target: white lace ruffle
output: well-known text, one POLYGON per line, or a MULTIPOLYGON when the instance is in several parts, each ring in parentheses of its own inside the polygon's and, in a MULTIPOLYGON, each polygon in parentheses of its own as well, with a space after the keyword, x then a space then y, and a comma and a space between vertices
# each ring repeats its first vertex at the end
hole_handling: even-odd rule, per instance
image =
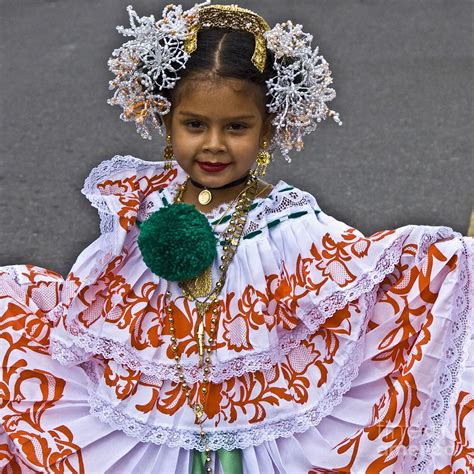
MULTIPOLYGON (((220 430, 216 428, 207 431, 205 426, 207 446, 212 450, 223 448, 227 450, 238 449, 244 449, 250 446, 256 446, 264 442, 283 437, 289 437, 296 433, 301 433, 312 427, 317 426, 322 419, 330 414, 334 407, 340 403, 344 394, 350 389, 353 380, 357 377, 360 366, 363 360, 364 339, 363 335, 366 331, 371 312, 376 301, 376 289, 364 295, 361 302, 361 311, 364 316, 364 321, 360 329, 357 342, 353 343, 353 349, 348 351, 346 360, 341 362, 341 367, 331 386, 326 387, 326 391, 321 396, 321 400, 318 405, 302 413, 288 415, 279 419, 269 420, 247 428, 240 427, 233 430, 220 430)), ((97 394, 96 385, 91 382, 89 398, 90 413, 114 428, 122 431, 129 436, 134 437, 143 442, 149 442, 187 449, 196 449, 203 452, 205 448, 198 429, 194 430, 179 429, 168 426, 152 426, 137 420, 123 413, 97 394)))
POLYGON ((50 351, 52 358, 58 361, 62 365, 69 366, 74 365, 78 365, 90 358, 94 353, 88 353, 83 350, 79 347, 74 344, 68 346, 61 341, 52 334, 50 338, 50 351))
MULTIPOLYGON (((111 252, 115 254, 119 251, 114 238, 118 221, 117 216, 111 211, 106 198, 99 192, 97 185, 106 179, 108 179, 121 172, 132 170, 137 173, 154 166, 158 169, 163 166, 163 162, 145 161, 129 155, 123 156, 117 155, 108 160, 105 160, 92 170, 87 178, 81 191, 98 211, 100 219, 100 234, 108 236, 104 241, 104 252, 111 252)), ((263 216, 271 214, 283 214, 287 209, 309 205, 318 207, 314 198, 296 191, 292 191, 285 193, 279 193, 279 189, 290 186, 281 179, 278 184, 274 186, 270 194, 265 197, 258 197, 253 201, 263 205, 268 199, 271 204, 255 208, 249 213, 246 226, 243 233, 244 236, 259 229, 262 225, 261 220, 263 216)), ((174 199, 178 187, 183 181, 186 173, 173 161, 175 167, 178 171, 178 176, 168 186, 166 190, 170 203, 174 199)), ((227 208, 232 202, 225 202, 205 214, 209 220, 213 221, 221 217, 226 209, 230 212, 232 208, 227 208)), ((143 220, 147 217, 147 213, 140 213, 143 220)))
POLYGON ((402 245, 407 236, 403 235, 398 238, 384 251, 373 269, 362 276, 352 288, 345 290, 335 292, 323 299, 322 302, 313 308, 304 315, 301 318, 305 325, 313 331, 320 327, 326 319, 330 317, 337 311, 343 308, 350 302, 356 299, 362 294, 371 291, 374 286, 382 281, 386 275, 392 272, 400 258, 402 245))
MULTIPOLYGON (((268 196, 264 197, 257 197, 254 201, 256 205, 248 214, 245 226, 242 235, 243 238, 254 232, 261 231, 271 219, 286 219, 290 211, 298 212, 301 209, 305 208, 309 213, 319 209, 316 199, 312 196, 288 185, 285 181, 280 180, 273 188, 268 196)), ((221 218, 223 213, 227 210, 227 214, 232 212, 233 207, 229 208, 231 202, 227 202, 220 205, 208 212, 203 213, 211 222, 221 218)), ((167 199, 172 202, 174 199, 180 184, 179 180, 176 180, 167 187, 166 192, 167 199)), ((225 222, 215 227, 221 230, 227 226, 225 222)), ((149 214, 146 213, 141 216, 145 219, 149 214)))
MULTIPOLYGON (((121 253, 124 240, 118 238, 120 227, 118 214, 110 209, 107 197, 100 193, 97 185, 107 179, 113 178, 113 176, 126 171, 132 171, 136 173, 154 166, 158 168, 163 167, 163 162, 145 161, 129 155, 124 156, 120 155, 116 155, 110 159, 102 161, 99 165, 93 168, 85 180, 81 193, 90 201, 92 206, 98 209, 98 213, 100 218, 100 229, 101 235, 99 239, 100 251, 96 257, 94 266, 86 277, 85 276, 78 291, 82 288, 94 282, 104 269, 113 257, 121 253)), ((58 361, 67 365, 74 362, 75 356, 71 356, 71 360, 68 359, 67 348, 70 346, 61 347, 61 342, 57 340, 55 346, 58 361)), ((139 209, 136 210, 138 215, 139 209)))
POLYGON ((440 240, 444 239, 448 237, 462 237, 461 233, 455 232, 449 227, 441 227, 439 228, 434 228, 438 230, 436 232, 426 233, 422 236, 418 249, 416 259, 416 263, 418 263, 425 258, 427 252, 430 245, 440 240))
POLYGON ((403 468, 403 472, 425 473, 434 472, 433 453, 439 452, 437 445, 440 439, 448 409, 454 405, 454 398, 459 391, 460 376, 465 366, 469 354, 467 349, 474 322, 473 306, 474 290, 473 272, 474 266, 474 248, 469 249, 464 239, 460 239, 463 247, 459 262, 459 278, 454 292, 451 331, 445 338, 443 349, 443 357, 435 378, 436 382, 430 395, 431 400, 424 418, 426 422, 422 428, 420 436, 412 441, 412 446, 417 447, 410 453, 414 453, 409 460, 410 464, 409 470, 403 468))
POLYGON ((15 265, 10 265, 8 266, 4 266, 0 267, 0 272, 5 273, 7 274, 9 278, 15 282, 15 283, 20 284, 17 271, 15 267, 15 265))
MULTIPOLYGON (((146 360, 138 356, 135 350, 127 347, 116 341, 102 337, 97 337, 86 332, 79 335, 69 335, 73 342, 72 346, 66 345, 52 333, 51 338, 52 357, 63 365, 74 365, 84 360, 86 354, 98 354, 124 365, 133 370, 138 370, 145 374, 153 376, 155 380, 172 380, 176 382, 180 381, 174 364, 164 364, 146 360)), ((239 377, 246 373, 269 369, 276 364, 281 362, 287 354, 312 332, 301 323, 297 328, 290 333, 285 334, 280 341, 280 345, 272 350, 251 354, 212 366, 208 378, 214 383, 219 383, 234 377, 239 377)), ((183 365, 183 373, 187 382, 191 384, 195 384, 204 378, 203 369, 193 365, 183 365)))
POLYGON ((45 314, 45 315, 53 324, 53 326, 56 326, 65 313, 65 309, 63 304, 61 303, 45 314))
POLYGON ((301 191, 295 189, 284 192, 274 192, 278 190, 282 191, 285 187, 294 188, 281 180, 278 185, 271 192, 272 202, 264 201, 261 207, 256 209, 257 212, 249 214, 243 234, 244 237, 254 232, 257 232, 266 226, 270 218, 278 219, 283 217, 287 218, 289 211, 292 210, 297 213, 299 209, 306 208, 312 212, 320 210, 315 198, 307 193, 301 193, 301 191))
POLYGON ((120 250, 116 248, 114 236, 118 222, 117 215, 112 212, 105 197, 99 191, 97 185, 106 179, 110 179, 114 175, 123 171, 132 170, 137 172, 155 166, 162 166, 162 162, 145 161, 129 155, 124 156, 116 155, 110 159, 102 161, 98 166, 92 169, 85 181, 81 191, 91 203, 93 207, 98 209, 100 220, 100 228, 101 234, 108 236, 104 241, 104 252, 111 252, 115 253, 120 250))
MULTIPOLYGON (((284 357, 312 332, 316 330, 328 318, 364 293, 372 290, 375 285, 381 282, 388 273, 392 272, 396 263, 399 259, 402 245, 405 237, 401 236, 386 249, 379 259, 374 269, 364 275, 353 288, 332 294, 325 298, 320 305, 316 306, 301 317, 304 324, 299 325, 294 330, 282 336, 278 345, 267 351, 254 353, 212 366, 208 378, 216 384, 233 377, 239 377, 246 373, 269 369, 274 365, 282 361, 284 357)), ((88 353, 99 354, 126 366, 133 370, 137 370, 161 380, 168 379, 179 382, 174 364, 168 364, 158 363, 141 358, 134 349, 124 346, 122 343, 86 332, 76 333, 71 330, 70 337, 76 347, 88 353)), ((77 351, 72 351, 70 347, 61 343, 53 334, 50 339, 54 340, 53 351, 53 357, 63 364, 68 365, 78 360, 77 351)), ((182 364, 184 377, 188 383, 195 383, 203 379, 204 375, 201 368, 191 365, 182 364)))

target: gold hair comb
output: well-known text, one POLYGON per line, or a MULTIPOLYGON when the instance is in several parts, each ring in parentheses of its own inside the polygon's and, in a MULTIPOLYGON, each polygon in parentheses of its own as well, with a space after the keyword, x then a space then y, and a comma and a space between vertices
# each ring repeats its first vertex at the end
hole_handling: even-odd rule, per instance
POLYGON ((255 39, 255 48, 251 60, 254 65, 261 73, 264 71, 267 51, 266 48, 266 41, 264 35, 270 28, 263 18, 251 11, 234 5, 213 5, 200 8, 198 13, 199 19, 197 23, 190 29, 190 33, 184 42, 184 50, 189 54, 196 50, 197 46, 197 34, 201 29, 214 27, 219 28, 229 28, 248 32, 253 34, 255 39))

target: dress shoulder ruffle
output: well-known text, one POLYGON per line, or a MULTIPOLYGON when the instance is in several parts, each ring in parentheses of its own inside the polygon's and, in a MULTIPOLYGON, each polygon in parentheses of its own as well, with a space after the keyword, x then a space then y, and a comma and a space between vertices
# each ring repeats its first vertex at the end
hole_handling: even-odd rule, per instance
POLYGON ((106 243, 112 253, 116 254, 120 252, 123 245, 123 240, 127 232, 136 221, 141 202, 151 194, 168 186, 176 180, 184 172, 176 167, 171 170, 165 170, 163 162, 149 162, 129 155, 125 156, 117 155, 109 160, 105 160, 92 170, 87 178, 81 191, 98 211, 100 218, 100 226, 101 234, 107 235, 106 243))

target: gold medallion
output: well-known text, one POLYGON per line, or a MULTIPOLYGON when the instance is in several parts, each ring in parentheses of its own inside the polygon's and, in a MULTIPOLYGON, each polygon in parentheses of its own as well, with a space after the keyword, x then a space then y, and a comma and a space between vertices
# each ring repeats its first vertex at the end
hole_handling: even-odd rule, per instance
POLYGON ((190 293, 195 297, 206 297, 211 293, 212 289, 212 265, 211 265, 196 277, 182 282, 182 286, 190 293))
POLYGON ((210 203, 212 199, 212 195, 210 191, 206 189, 205 189, 201 191, 198 196, 199 203, 202 205, 206 205, 210 203))

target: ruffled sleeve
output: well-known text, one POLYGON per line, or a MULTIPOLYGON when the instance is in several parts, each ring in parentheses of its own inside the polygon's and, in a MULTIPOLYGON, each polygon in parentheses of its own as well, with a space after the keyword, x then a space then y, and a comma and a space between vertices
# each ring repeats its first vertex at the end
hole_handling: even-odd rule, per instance
POLYGON ((280 269, 274 285, 270 286, 270 293, 281 313, 288 314, 288 326, 296 326, 299 320, 309 329, 313 331, 328 317, 362 294, 370 290, 392 270, 399 254, 403 237, 394 230, 385 231, 367 238, 358 231, 320 211, 316 213, 308 214, 274 228, 271 233, 271 240, 274 251, 280 262, 280 269))
MULTIPOLYGON (((180 169, 164 170, 164 162, 149 162, 130 156, 121 156, 117 155, 94 168, 86 179, 81 191, 98 211, 100 219, 100 236, 80 253, 66 278, 65 287, 74 289, 68 293, 64 292, 61 305, 56 308, 53 322, 56 326, 53 330, 51 340, 52 356, 64 364, 76 364, 89 359, 94 353, 82 345, 78 329, 79 325, 88 327, 98 318, 107 316, 107 308, 104 304, 109 296, 108 289, 114 283, 110 273, 122 264, 128 253, 124 245, 131 232, 135 232, 137 217, 145 212, 148 203, 147 199, 150 195, 159 196, 159 192, 171 184, 180 174, 180 169), (89 306, 85 303, 95 302, 89 306)), ((161 205, 155 202, 155 206, 161 205)))
POLYGON ((103 162, 91 171, 84 184, 82 192, 91 203, 98 211, 100 218, 100 229, 103 236, 104 250, 109 251, 114 255, 119 255, 123 246, 126 234, 135 223, 140 209, 140 205, 147 196, 170 185, 175 179, 179 172, 177 168, 165 171, 163 162, 149 162, 130 156, 117 156, 103 162))
MULTIPOLYGON (((216 382, 258 370, 269 370, 330 318, 353 302, 362 308, 363 304, 356 300, 376 291, 378 286, 400 261, 405 246, 414 250, 416 255, 411 264, 418 264, 426 255, 429 244, 444 238, 451 238, 460 235, 446 227, 408 226, 393 230, 384 230, 369 237, 323 212, 312 195, 280 181, 268 199, 258 203, 249 215, 241 242, 228 273, 222 292, 222 309, 217 339, 223 342, 215 356, 210 378, 216 382)), ((182 356, 184 370, 191 382, 200 379, 193 367, 195 359, 182 356)), ((359 317, 354 319, 352 333, 357 335, 357 327, 362 325, 365 316, 362 310, 359 317)), ((189 308, 183 308, 183 313, 192 320, 189 308)), ((173 366, 166 372, 167 376, 174 376, 173 366)), ((370 305, 366 305, 365 314, 370 311, 370 305)), ((218 270, 214 269, 214 277, 218 277, 218 270)), ((219 256, 223 253, 218 249, 219 256)))
MULTIPOLYGON (((216 382, 247 373, 271 368, 336 312, 362 295, 369 292, 391 272, 400 258, 402 245, 407 239, 423 251, 429 243, 454 234, 450 228, 409 226, 400 229, 383 231, 367 238, 355 229, 325 214, 312 195, 280 181, 268 197, 255 202, 248 216, 242 239, 228 273, 221 295, 221 317, 217 337, 222 343, 216 354, 209 378, 216 382)), ((163 313, 164 295, 170 289, 174 295, 184 339, 182 362, 187 379, 193 383, 201 378, 201 372, 197 367, 197 345, 192 335, 197 323, 194 304, 185 303, 178 287, 154 275, 144 263, 136 243, 138 232, 136 223, 170 200, 183 171, 176 167, 172 176, 163 177, 163 167, 130 157, 116 157, 95 168, 87 179, 83 192, 100 211, 102 236, 79 256, 67 279, 78 281, 79 290, 64 315, 63 342, 73 343, 85 354, 95 353, 160 378, 176 378, 172 354, 168 351, 170 335, 163 313)), ((217 249, 218 257, 213 264, 213 280, 217 281, 223 242, 217 249)), ((223 231, 227 224, 223 222, 215 231, 223 231)))

